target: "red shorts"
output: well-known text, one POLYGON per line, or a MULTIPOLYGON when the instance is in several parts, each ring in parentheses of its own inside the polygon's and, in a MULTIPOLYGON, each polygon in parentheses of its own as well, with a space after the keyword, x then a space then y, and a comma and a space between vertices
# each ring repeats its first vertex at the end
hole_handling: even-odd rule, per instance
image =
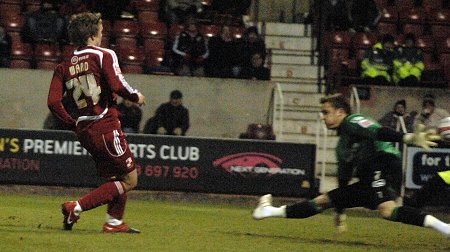
POLYGON ((78 139, 83 147, 91 154, 96 164, 97 172, 100 176, 107 178, 114 177, 122 177, 135 169, 135 159, 128 146, 128 144, 117 120, 117 123, 109 123, 110 129, 106 130, 103 126, 101 131, 96 127, 90 127, 78 133, 78 139))

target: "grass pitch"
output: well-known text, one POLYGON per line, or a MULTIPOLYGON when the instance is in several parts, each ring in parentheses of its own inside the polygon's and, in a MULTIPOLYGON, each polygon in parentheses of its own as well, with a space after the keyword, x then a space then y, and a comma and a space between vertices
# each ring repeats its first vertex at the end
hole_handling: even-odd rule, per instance
POLYGON ((106 207, 101 207, 81 214, 81 218, 72 231, 63 231, 60 206, 63 201, 77 198, 71 197, 31 195, 12 195, 2 192, 0 196, 0 251, 166 251, 317 251, 450 251, 450 242, 433 230, 385 221, 375 216, 375 212, 357 211, 348 211, 348 220, 349 232, 337 236, 333 226, 333 212, 329 210, 322 214, 304 220, 272 219, 255 221, 250 217, 253 206, 232 204, 210 204, 167 201, 157 201, 129 199, 125 219, 130 226, 140 229, 142 234, 104 234, 100 231, 104 222, 106 207))

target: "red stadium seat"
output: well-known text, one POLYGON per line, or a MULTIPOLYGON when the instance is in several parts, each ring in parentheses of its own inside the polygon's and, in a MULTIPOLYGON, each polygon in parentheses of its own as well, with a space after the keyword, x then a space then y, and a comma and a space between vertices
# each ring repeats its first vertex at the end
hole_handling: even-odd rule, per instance
POLYGON ((58 62, 42 60, 38 60, 37 62, 36 60, 36 68, 39 69, 50 70, 54 70, 58 64, 58 62))
POLYGON ((31 44, 25 43, 14 43, 12 44, 11 59, 22 60, 32 60, 33 56, 33 50, 31 44))
POLYGON ((424 8, 428 11, 433 10, 438 10, 443 8, 443 1, 439 0, 422 0, 422 4, 423 8, 424 8))
POLYGON ((73 52, 73 51, 77 49, 77 46, 75 45, 67 44, 62 47, 62 58, 66 58, 70 56, 73 52))
POLYGON ((131 4, 139 11, 159 11, 160 0, 133 0, 131 4))
POLYGON ((32 64, 31 64, 30 60, 17 59, 14 59, 10 60, 9 68, 18 69, 28 69, 32 68, 32 64))
POLYGON ((236 39, 238 39, 242 38, 243 34, 245 33, 246 27, 244 26, 231 26, 231 31, 233 35, 236 39))
POLYGON ((414 0, 396 0, 395 3, 396 6, 401 9, 409 9, 414 7, 415 5, 414 0))
POLYGON ((61 52, 58 45, 54 44, 42 43, 38 43, 35 45, 34 54, 34 59, 37 61, 44 61, 59 62, 61 57, 61 52))
POLYGON ((164 40, 158 39, 145 39, 144 42, 144 52, 147 53, 151 51, 160 50, 164 50, 165 46, 165 44, 164 40))
POLYGON ((421 36, 416 38, 416 44, 415 42, 416 47, 420 48, 423 52, 430 52, 434 51, 435 47, 435 41, 433 37, 431 36, 421 36))
POLYGON ((206 37, 208 37, 210 38, 220 33, 220 26, 216 25, 201 25, 199 30, 201 34, 202 34, 206 37))
POLYGON ((122 71, 125 73, 129 73, 142 74, 143 72, 143 67, 145 56, 144 58, 144 53, 142 49, 137 47, 135 48, 123 48, 119 49, 120 51, 120 55, 119 60, 121 67, 122 71))
POLYGON ((118 50, 126 48, 134 49, 138 47, 137 40, 136 38, 130 37, 118 37, 120 38, 116 38, 116 47, 120 49, 118 50))
POLYGON ((110 47, 110 39, 112 39, 108 36, 104 35, 103 37, 102 35, 101 47, 108 48, 110 47))
POLYGON ((448 9, 441 9, 432 11, 431 10, 429 24, 430 25, 431 33, 434 37, 447 37, 450 31, 450 10, 448 9))
POLYGON ((358 32, 353 36, 352 43, 352 47, 355 51, 359 49, 365 49, 369 48, 373 46, 377 40, 377 38, 375 34, 371 33, 358 32))
POLYGON ((103 18, 102 22, 103 28, 102 35, 105 36, 111 36, 112 30, 112 28, 111 21, 107 20, 104 20, 103 18))
POLYGON ((26 20, 25 21, 25 17, 21 15, 15 15, 13 16, 8 16, 3 18, 3 22, 6 30, 9 32, 21 32, 26 20))
POLYGON ((439 54, 446 53, 450 53, 450 37, 446 38, 444 38, 436 40, 436 47, 437 51, 439 54))
POLYGON ((383 22, 380 21, 377 25, 376 30, 379 34, 387 34, 394 35, 398 34, 398 27, 397 23, 383 22))
POLYGON ((14 31, 10 31, 12 32, 8 32, 8 33, 10 36, 13 43, 22 43, 22 36, 20 32, 14 31))
POLYGON ((139 33, 139 26, 137 21, 131 20, 124 20, 120 19, 122 20, 116 20, 113 25, 113 28, 114 36, 119 37, 136 37, 139 33))
POLYGON ((329 72, 332 74, 338 74, 341 66, 341 62, 345 61, 345 60, 349 59, 349 50, 344 48, 330 48, 328 55, 329 59, 328 60, 329 68, 329 72))
POLYGON ((138 20, 140 24, 147 23, 159 22, 159 13, 156 11, 139 11, 138 14, 138 20))
POLYGON ((412 33, 416 35, 417 36, 423 35, 426 21, 426 16, 423 8, 413 8, 411 9, 405 9, 404 11, 400 11, 399 14, 400 23, 401 29, 403 34, 412 33))
POLYGON ((7 16, 13 16, 20 15, 22 11, 22 6, 21 4, 11 3, 0 3, 0 19, 2 19, 7 16))
POLYGON ((166 38, 167 34, 167 28, 165 24, 166 23, 158 22, 149 22, 147 23, 141 23, 140 28, 140 33, 143 38, 147 38, 162 39, 166 38))
POLYGON ((336 48, 350 48, 351 44, 352 37, 352 33, 345 31, 337 31, 329 33, 329 43, 329 47, 336 48))
POLYGON ((145 59, 145 63, 148 67, 152 67, 161 66, 161 64, 164 60, 165 55, 165 51, 164 49, 161 49, 157 50, 152 50, 148 52, 146 52, 145 59))

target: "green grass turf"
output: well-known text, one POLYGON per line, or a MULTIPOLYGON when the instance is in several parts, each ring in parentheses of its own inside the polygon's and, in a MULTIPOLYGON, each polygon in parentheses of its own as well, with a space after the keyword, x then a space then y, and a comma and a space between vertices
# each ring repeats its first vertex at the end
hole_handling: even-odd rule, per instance
POLYGON ((104 234, 100 232, 105 216, 105 206, 81 214, 81 218, 72 231, 63 231, 60 205, 66 198, 52 196, 0 194, 0 251, 155 251, 364 251, 450 251, 450 242, 434 230, 385 221, 376 217, 375 212, 357 211, 348 211, 348 220, 349 232, 337 236, 333 226, 333 215, 331 210, 304 220, 270 219, 255 221, 251 218, 252 207, 229 204, 213 205, 196 203, 138 200, 129 200, 125 220, 132 226, 141 230, 142 234, 104 234))

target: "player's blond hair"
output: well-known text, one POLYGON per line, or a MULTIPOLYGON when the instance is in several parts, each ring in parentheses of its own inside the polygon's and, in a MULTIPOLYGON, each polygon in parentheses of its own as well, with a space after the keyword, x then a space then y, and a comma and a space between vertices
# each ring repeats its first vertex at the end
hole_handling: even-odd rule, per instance
POLYGON ((71 16, 70 22, 68 26, 68 35, 69 39, 73 44, 81 46, 85 46, 89 38, 97 34, 101 20, 101 13, 96 13, 85 12, 77 14, 71 16))

